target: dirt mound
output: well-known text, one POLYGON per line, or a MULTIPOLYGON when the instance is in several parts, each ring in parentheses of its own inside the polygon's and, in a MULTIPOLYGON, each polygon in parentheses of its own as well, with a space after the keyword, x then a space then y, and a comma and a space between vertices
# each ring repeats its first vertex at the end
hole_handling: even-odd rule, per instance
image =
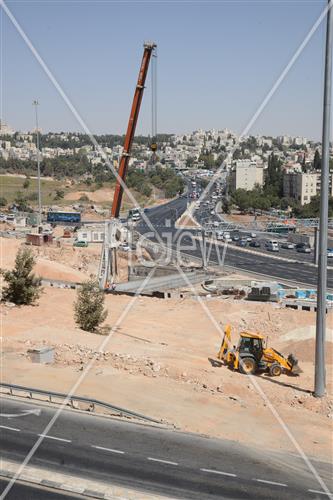
MULTIPOLYGON (((315 359, 315 339, 308 339, 302 341, 289 343, 283 348, 285 353, 293 353, 299 361, 308 361, 314 363, 315 359)), ((333 342, 326 342, 326 363, 331 364, 333 363, 333 342)))

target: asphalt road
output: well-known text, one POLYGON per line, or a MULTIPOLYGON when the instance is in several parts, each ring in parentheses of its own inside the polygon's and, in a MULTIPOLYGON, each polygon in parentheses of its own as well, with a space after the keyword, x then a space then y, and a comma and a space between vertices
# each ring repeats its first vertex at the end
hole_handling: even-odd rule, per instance
MULTIPOLYGON (((306 286, 313 287, 317 286, 317 268, 311 265, 312 255, 301 254, 291 250, 286 250, 282 249, 278 254, 273 255, 263 248, 254 250, 261 253, 252 254, 247 253, 233 244, 229 244, 225 255, 224 264, 228 266, 233 266, 245 271, 251 271, 257 273, 266 275, 279 280, 285 279, 299 283, 304 283, 306 286), (296 262, 288 262, 284 260, 276 260, 275 256, 279 256, 298 261, 296 262)), ((187 197, 181 197, 166 204, 155 208, 151 208, 146 214, 155 230, 156 234, 147 235, 151 240, 156 241, 162 240, 166 245, 171 240, 174 249, 177 249, 177 242, 180 238, 184 238, 184 230, 175 230, 174 223, 186 209, 187 197)), ((223 248, 206 242, 206 253, 208 257, 208 263, 215 265, 221 265, 223 253, 223 248)), ((194 247, 188 236, 188 247, 186 248, 182 245, 183 251, 196 257, 202 258, 202 244, 197 240, 194 247)), ((152 230, 142 220, 136 227, 138 231, 142 234, 152 230)), ((328 269, 328 274, 327 285, 329 289, 333 289, 333 271, 328 269)), ((188 234, 194 233, 187 230, 188 234)), ((181 240, 186 244, 186 239, 181 240)))
MULTIPOLYGON (((249 448, 227 440, 212 439, 197 435, 189 434, 76 412, 72 410, 64 410, 54 424, 31 460, 30 465, 36 465, 68 475, 72 475, 153 493, 164 494, 175 498, 194 499, 291 499, 318 498, 322 489, 303 461, 296 456, 249 448)), ((1 446, 1 457, 19 462, 23 460, 57 410, 51 406, 41 406, 41 414, 8 419, 0 416, 1 446)), ((34 404, 3 398, 1 408, 2 414, 17 414, 24 409, 37 408, 34 404)), ((325 482, 331 479, 329 463, 315 462, 315 467, 325 482)), ((221 421, 215 425, 225 426, 225 435, 228 436, 227 424, 221 414, 221 421)), ((260 435, 260 427, 252 430, 260 435)))

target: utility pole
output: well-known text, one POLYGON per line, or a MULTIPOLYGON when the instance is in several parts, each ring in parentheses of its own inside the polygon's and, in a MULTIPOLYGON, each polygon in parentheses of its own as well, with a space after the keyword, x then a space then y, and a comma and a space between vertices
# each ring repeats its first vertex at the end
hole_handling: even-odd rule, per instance
POLYGON ((38 113, 38 108, 39 102, 36 100, 33 101, 33 105, 35 108, 35 114, 36 136, 37 158, 38 185, 38 229, 41 225, 42 221, 42 213, 41 192, 41 188, 40 167, 40 153, 39 134, 38 113))
POLYGON ((326 317, 327 266, 328 219, 328 201, 329 179, 329 158, 330 136, 331 106, 332 78, 332 32, 331 1, 328 0, 326 38, 325 61, 324 91, 323 110, 322 153, 321 180, 320 207, 319 236, 318 275, 317 298, 316 331, 315 373, 315 384, 314 397, 324 397, 326 390, 325 349, 326 317))

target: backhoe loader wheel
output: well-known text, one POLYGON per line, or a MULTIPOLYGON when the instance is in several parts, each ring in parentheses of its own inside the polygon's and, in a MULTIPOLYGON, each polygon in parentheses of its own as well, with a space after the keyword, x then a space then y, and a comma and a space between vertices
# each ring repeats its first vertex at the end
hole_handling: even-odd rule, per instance
POLYGON ((269 372, 271 376, 280 376, 282 372, 282 370, 281 365, 277 363, 273 363, 269 368, 269 372))
POLYGON ((255 359, 250 357, 244 357, 239 360, 239 371, 244 374, 254 374, 257 370, 257 365, 255 359))

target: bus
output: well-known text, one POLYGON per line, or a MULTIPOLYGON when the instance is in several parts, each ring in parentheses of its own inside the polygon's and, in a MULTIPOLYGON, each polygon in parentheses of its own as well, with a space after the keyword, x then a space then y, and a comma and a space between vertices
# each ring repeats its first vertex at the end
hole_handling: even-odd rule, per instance
POLYGON ((79 212, 57 212, 49 211, 47 214, 47 222, 52 223, 80 223, 81 221, 81 213, 79 212))

